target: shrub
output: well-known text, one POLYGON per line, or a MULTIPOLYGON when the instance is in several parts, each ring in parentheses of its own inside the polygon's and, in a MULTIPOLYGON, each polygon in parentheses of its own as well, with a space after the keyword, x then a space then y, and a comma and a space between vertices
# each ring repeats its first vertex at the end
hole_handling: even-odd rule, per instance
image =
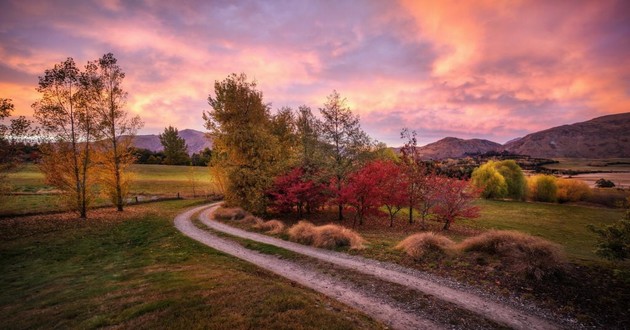
POLYGON ((255 226, 260 224, 264 222, 263 221, 262 219, 252 215, 247 215, 242 219, 238 221, 240 222, 247 225, 251 225, 255 226))
POLYGON ((351 230, 341 226, 330 224, 327 225, 316 227, 316 233, 313 244, 315 247, 326 248, 350 247, 352 249, 363 249, 363 240, 359 234, 351 230))
POLYGON ((427 255, 445 256, 449 251, 451 251, 455 243, 450 239, 448 237, 431 232, 420 233, 409 236, 399 243, 395 248, 406 252, 410 256, 415 259, 418 259, 427 255))
POLYGON ((598 235, 598 240, 595 252, 601 257, 611 260, 624 260, 630 258, 630 210, 627 210, 624 218, 612 224, 599 228, 589 224, 589 229, 598 235))
POLYGON ((495 231, 493 230, 477 236, 466 239, 456 246, 458 249, 465 252, 478 252, 498 257, 507 269, 516 273, 520 273, 539 280, 549 275, 557 273, 562 271, 567 263, 567 260, 560 246, 556 244, 540 238, 523 233, 512 231, 495 231))
POLYGON ((565 202, 576 202, 585 200, 591 194, 591 190, 589 186, 584 182, 580 180, 572 179, 558 179, 557 182, 557 200, 562 203, 565 202))
POLYGON ((315 239, 316 231, 315 227, 312 223, 305 221, 301 221, 289 228, 288 233, 290 240, 303 244, 312 245, 315 239))
POLYGON ((611 188, 615 187, 615 186, 614 182, 611 181, 603 178, 599 178, 595 183, 597 188, 611 188))
POLYGON ((218 220, 240 220, 246 217, 247 214, 243 209, 239 208, 228 208, 221 206, 214 211, 214 218, 218 220))
POLYGON ((549 175, 537 175, 529 178, 528 181, 529 195, 531 199, 535 201, 546 202, 557 202, 557 190, 558 188, 556 182, 557 179, 553 176, 549 175))
POLYGON ((284 230, 285 226, 281 221, 277 220, 268 220, 270 221, 262 222, 258 223, 254 225, 254 228, 262 230, 270 234, 278 234, 282 232, 284 230))

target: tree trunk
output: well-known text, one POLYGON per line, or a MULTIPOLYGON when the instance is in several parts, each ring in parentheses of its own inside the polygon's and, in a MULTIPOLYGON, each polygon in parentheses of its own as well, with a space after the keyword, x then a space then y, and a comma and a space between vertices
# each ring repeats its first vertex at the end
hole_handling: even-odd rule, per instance
POLYGON ((444 225, 443 230, 445 230, 445 231, 449 229, 450 223, 450 221, 448 220, 446 220, 444 225))
POLYGON ((344 204, 340 203, 338 205, 338 221, 343 221, 343 205, 344 204))

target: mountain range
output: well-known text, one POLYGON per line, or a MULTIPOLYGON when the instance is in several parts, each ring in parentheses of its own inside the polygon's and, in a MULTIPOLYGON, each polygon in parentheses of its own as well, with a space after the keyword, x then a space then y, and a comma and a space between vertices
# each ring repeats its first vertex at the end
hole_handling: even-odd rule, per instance
POLYGON ((599 117, 588 121, 555 127, 527 135, 523 137, 511 140, 503 145, 488 140, 478 139, 465 140, 452 137, 448 137, 418 148, 421 157, 425 159, 435 159, 458 158, 473 154, 481 154, 493 151, 499 152, 506 151, 517 154, 541 158, 626 158, 630 157, 630 112, 599 117))
MULTIPOLYGON (((511 140, 502 145, 498 143, 482 139, 470 139, 466 140, 453 137, 448 137, 418 148, 422 159, 433 159, 460 158, 467 155, 478 154, 494 151, 500 152, 507 151, 516 154, 542 158, 630 158, 630 112, 599 117, 588 121, 555 127, 530 134, 523 137, 511 140)), ((199 152, 205 148, 212 148, 212 142, 204 132, 190 129, 179 130, 179 135, 186 140, 190 154, 199 152)), ((144 148, 154 151, 164 150, 157 135, 138 135, 134 137, 134 145, 138 148, 144 148)))

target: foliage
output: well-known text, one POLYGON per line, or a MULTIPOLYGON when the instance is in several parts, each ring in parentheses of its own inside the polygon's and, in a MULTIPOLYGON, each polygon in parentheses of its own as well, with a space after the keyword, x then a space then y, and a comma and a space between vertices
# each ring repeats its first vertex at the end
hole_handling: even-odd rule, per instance
POLYGON ((558 189, 556 177, 549 175, 537 175, 532 177, 528 178, 528 183, 529 195, 531 199, 535 201, 546 202, 557 202, 557 193, 558 189))
POLYGON ((9 189, 9 185, 7 181, 7 173, 18 168, 24 157, 26 146, 24 142, 26 138, 37 133, 32 128, 32 122, 23 116, 12 119, 5 125, 4 120, 11 115, 14 110, 14 105, 11 99, 0 98, 0 202, 2 202, 4 194, 9 189))
POLYGON ((204 112, 203 116, 214 142, 215 153, 220 154, 214 166, 222 167, 225 172, 225 200, 230 204, 239 205, 250 211, 261 213, 265 212, 267 204, 265 193, 272 184, 276 174, 281 151, 278 147, 278 138, 270 131, 271 123, 271 117, 268 107, 263 101, 263 92, 256 90, 256 82, 248 82, 245 74, 238 75, 232 74, 222 81, 215 81, 215 96, 209 96, 208 101, 213 110, 204 112))
POLYGON ((526 179, 522 170, 520 166, 513 160, 509 159, 496 162, 495 167, 499 173, 504 177, 507 188, 507 192, 506 197, 516 200, 524 200, 526 195, 527 185, 526 179))
POLYGON ((382 173, 381 181, 379 185, 380 195, 380 203, 387 209, 390 219, 390 227, 392 227, 395 215, 405 206, 408 200, 408 192, 405 186, 407 183, 406 179, 402 172, 401 167, 397 165, 391 160, 385 160, 383 161, 377 161, 373 163, 376 168, 376 171, 382 173))
POLYGON ((433 232, 426 232, 424 233, 420 233, 409 236, 399 243, 395 248, 404 251, 412 258, 417 259, 431 255, 443 256, 449 253, 453 248, 455 244, 450 238, 433 232))
POLYGON ((492 230, 480 235, 468 238, 461 242, 457 247, 460 250, 467 252, 478 252, 494 256, 499 257, 506 267, 515 272, 540 280, 549 275, 555 274, 563 270, 567 264, 567 260, 560 246, 541 238, 514 231, 500 231, 492 230))
POLYGON ((598 235, 598 241, 596 247, 595 253, 604 258, 611 260, 625 260, 630 258, 630 209, 626 210, 624 218, 612 224, 599 228, 592 225, 587 226, 589 229, 598 235))
POLYGON ((206 147, 198 153, 193 153, 191 157, 191 164, 194 166, 208 166, 211 160, 212 156, 212 150, 207 147, 206 147))
POLYGON ((342 186, 344 185, 348 175, 353 171, 358 164, 361 154, 366 151, 370 144, 369 137, 361 129, 359 122, 359 117, 352 112, 346 105, 346 99, 342 98, 336 90, 328 97, 326 102, 320 110, 322 116, 321 129, 321 135, 322 141, 330 146, 328 150, 329 165, 335 188, 332 192, 336 194, 336 198, 338 209, 338 220, 343 220, 343 198, 341 198, 342 186))
POLYGON ((595 183, 597 188, 610 188, 615 187, 615 186, 614 182, 611 181, 603 178, 599 178, 595 183))
POLYGON ((163 133, 159 134, 159 138, 160 142, 164 148, 165 159, 164 160, 164 164, 169 165, 188 165, 191 161, 188 155, 188 147, 184 138, 180 137, 178 134, 178 129, 173 127, 169 125, 167 128, 165 128, 163 133))
POLYGON ((377 214, 380 208, 383 204, 382 199, 383 195, 382 186, 384 182, 386 173, 384 162, 376 161, 367 164, 349 176, 346 183, 341 187, 340 198, 342 203, 347 204, 354 208, 356 212, 355 222, 358 220, 361 226, 366 215, 371 214, 377 214))
MULTIPOLYGON (((471 178, 473 185, 482 190, 481 196, 485 198, 492 198, 496 199, 508 197, 510 195, 510 191, 516 191, 516 187, 509 187, 508 181, 499 169, 501 169, 508 174, 512 174, 511 168, 512 164, 505 166, 501 164, 505 161, 497 162, 491 160, 477 168, 473 172, 471 178)), ((520 172, 520 176, 523 177, 522 173, 514 161, 511 161, 520 172)), ((517 181, 511 175, 509 175, 511 183, 517 181)))
POLYGON ((422 161, 418 152, 417 141, 417 133, 404 128, 401 132, 401 138, 407 140, 401 149, 401 161, 402 171, 405 177, 406 182, 404 186, 407 188, 407 201, 409 220, 409 224, 414 223, 414 209, 421 209, 422 222, 421 225, 424 227, 426 216, 432 206, 429 194, 432 188, 431 184, 427 181, 428 175, 428 169, 422 161))
POLYGON ((562 178, 557 180, 557 198, 559 202, 575 202, 582 201, 588 198, 591 193, 591 189, 584 181, 573 179, 568 179, 562 178))
POLYGON ((459 218, 474 218, 479 217, 479 208, 472 203, 478 195, 478 191, 469 185, 469 182, 445 177, 437 177, 435 183, 435 194, 436 202, 433 211, 439 221, 444 222, 443 230, 448 230, 452 222, 459 218))
POLYGON ((304 168, 299 167, 293 169, 284 175, 276 177, 273 185, 269 192, 271 196, 271 207, 280 212, 296 211, 299 217, 302 217, 305 211, 309 213, 323 204, 326 198, 326 186, 306 177, 304 168))

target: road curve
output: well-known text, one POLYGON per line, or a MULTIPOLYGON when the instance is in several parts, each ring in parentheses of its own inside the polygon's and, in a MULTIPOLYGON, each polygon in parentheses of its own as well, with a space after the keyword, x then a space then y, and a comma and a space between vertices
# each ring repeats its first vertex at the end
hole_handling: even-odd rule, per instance
POLYGON ((558 325, 503 304, 469 293, 454 289, 431 280, 419 272, 401 267, 397 265, 332 251, 315 248, 236 228, 211 220, 214 207, 203 210, 200 215, 200 220, 207 226, 215 230, 235 236, 279 247, 291 251, 328 262, 333 264, 376 277, 382 280, 405 286, 454 304, 461 308, 471 311, 486 318, 515 329, 557 329, 558 325))
POLYGON ((221 238, 205 230, 199 228, 194 225, 191 218, 197 213, 204 210, 209 211, 213 210, 218 204, 195 207, 178 215, 174 220, 175 227, 184 234, 210 247, 254 264, 262 268, 326 295, 347 305, 355 308, 396 329, 441 329, 442 327, 428 320, 394 307, 389 303, 379 298, 372 297, 345 282, 325 274, 308 269, 298 263, 281 259, 275 256, 262 254, 243 247, 235 242, 221 238))

